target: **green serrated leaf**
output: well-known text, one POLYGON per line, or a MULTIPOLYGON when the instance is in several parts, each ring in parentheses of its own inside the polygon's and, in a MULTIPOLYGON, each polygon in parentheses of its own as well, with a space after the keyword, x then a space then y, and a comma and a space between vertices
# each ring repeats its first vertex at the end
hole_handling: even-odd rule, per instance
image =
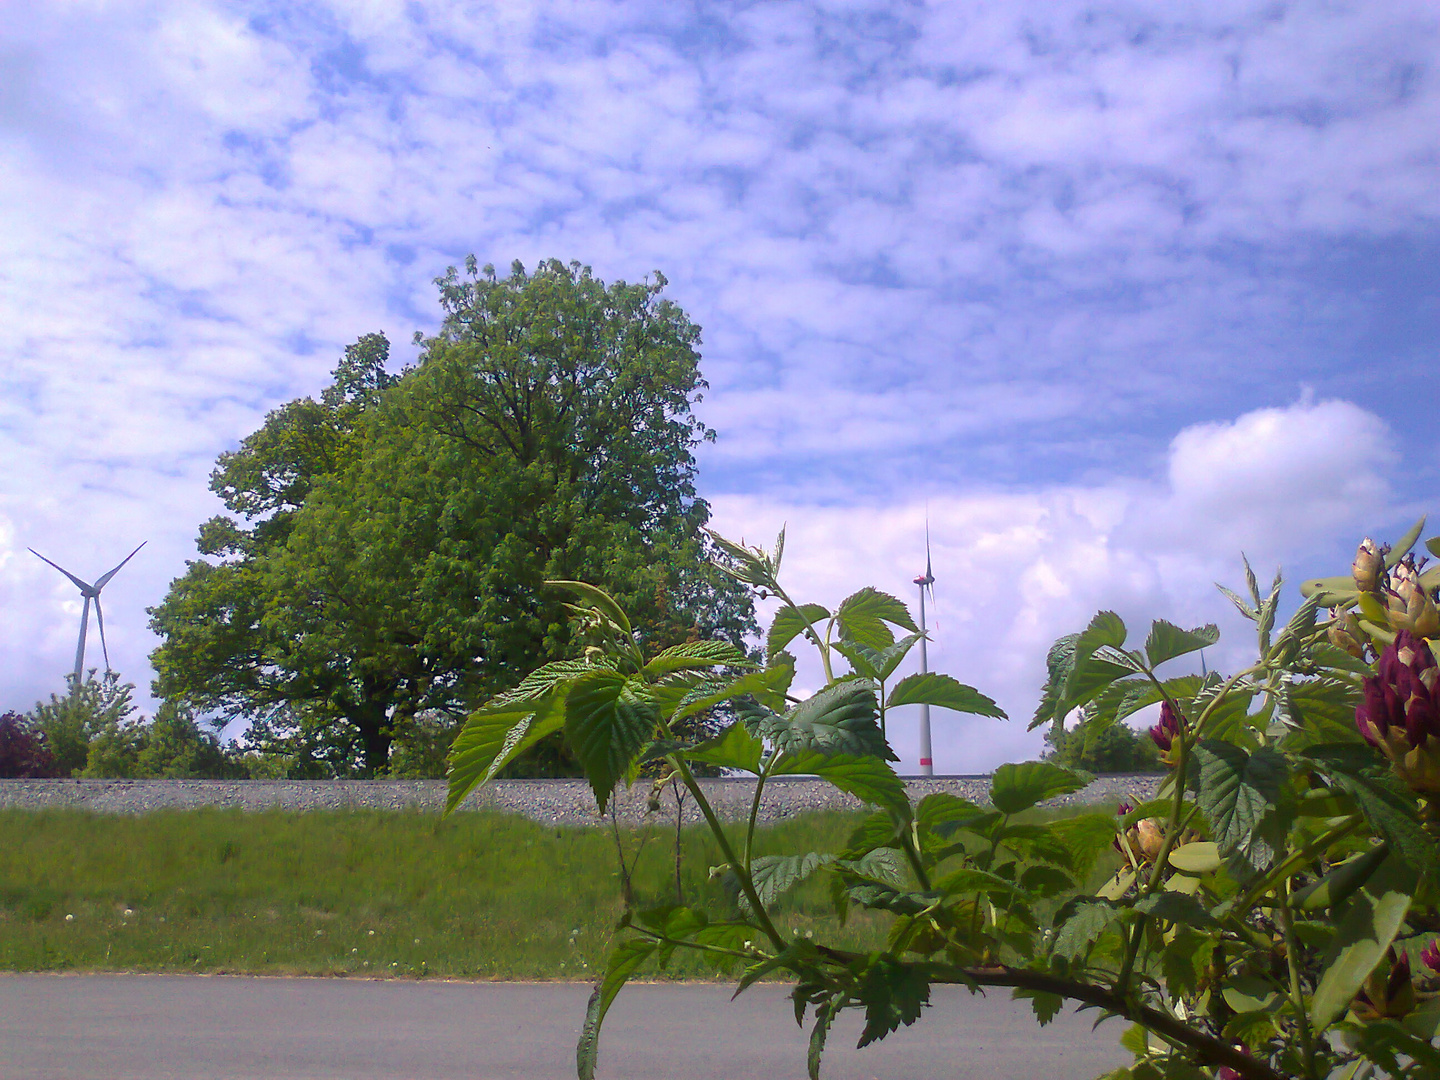
POLYGON ((741 696, 753 696, 763 701, 783 701, 783 695, 794 675, 794 666, 773 665, 762 670, 749 672, 730 682, 702 687, 697 692, 682 699, 669 719, 672 725, 715 706, 741 696))
POLYGON ((645 745, 654 737, 659 718, 654 702, 644 697, 644 685, 615 671, 595 671, 575 681, 566 699, 564 725, 568 743, 576 755, 603 813, 615 786, 627 773, 645 745))
POLYGON ((1017 988, 1012 994, 1012 1000, 1029 1000, 1035 1017, 1041 1027, 1047 1026, 1063 1008, 1064 999, 1058 995, 1043 991, 1035 991, 1017 988))
POLYGON ((865 1024, 856 1048, 861 1048, 883 1038, 903 1025, 908 1026, 914 1023, 929 1004, 929 981, 920 965, 908 965, 882 954, 867 970, 860 980, 854 996, 865 1011, 865 1024))
POLYGON ((914 704, 927 704, 960 712, 1002 719, 1007 719, 1006 715, 993 700, 969 686, 960 683, 951 676, 937 673, 925 673, 908 675, 898 683, 889 695, 887 707, 892 708, 914 704))
POLYGON ((867 646, 855 642, 840 640, 832 645, 849 662, 854 673, 863 678, 878 682, 883 678, 879 673, 879 652, 867 646))
POLYGON ((684 752, 686 760, 747 772, 758 775, 761 771, 764 747, 762 742, 750 734, 743 723, 736 721, 715 738, 684 752))
POLYGON ((1230 600, 1243 616, 1252 621, 1257 621, 1259 612, 1244 600, 1240 595, 1223 585, 1215 582, 1215 587, 1230 600))
POLYGON ((1195 897, 1179 891, 1156 891, 1135 902, 1134 910, 1168 922, 1187 925, 1197 929, 1206 929, 1218 926, 1218 922, 1195 897))
POLYGON ((458 808, 473 790, 489 782, 505 765, 538 741, 563 726, 565 694, 552 689, 548 696, 498 707, 485 707, 471 714, 456 737, 449 755, 448 788, 444 813, 448 815, 458 808))
POLYGON ((1047 655, 1047 678, 1040 703, 1026 730, 1032 730, 1046 723, 1060 724, 1069 710, 1063 706, 1064 688, 1075 663, 1075 650, 1080 634, 1071 634, 1058 639, 1051 647, 1047 655))
POLYGON ((905 604, 896 597, 868 586, 846 598, 837 609, 836 615, 841 635, 844 639, 864 645, 876 650, 883 650, 894 644, 894 635, 890 624, 913 633, 918 630, 905 604))
POLYGON ((993 775, 990 793, 991 802, 997 810, 1007 814, 1016 814, 1046 800, 1083 789, 1092 779, 1089 775, 1062 767, 1049 762, 1024 762, 999 766, 993 775))
POLYGON ((899 760, 885 742, 876 720, 878 709, 873 685, 861 680, 847 680, 832 685, 795 706, 782 717, 768 710, 757 717, 757 735, 784 752, 815 751, 824 754, 844 753, 858 755, 871 755, 890 760, 899 760))
POLYGON ((751 879, 761 903, 768 907, 790 890, 805 880, 818 870, 835 862, 837 857, 827 853, 811 852, 800 855, 778 855, 757 857, 751 861, 751 879))
POLYGON ((942 823, 966 820, 984 814, 982 808, 968 800, 947 792, 938 792, 924 797, 916 808, 914 818, 917 824, 923 828, 931 828, 942 823))
POLYGON ((1093 945, 1105 931, 1117 925, 1116 910, 1110 903, 1082 902, 1076 906, 1067 919, 1058 927, 1052 951, 1054 955, 1073 961, 1087 953, 1093 945))
POLYGON ((1111 850, 1115 834, 1115 817, 1109 814, 1085 813, 1048 824, 1049 833, 1069 851, 1069 865, 1076 874, 1087 874, 1098 858, 1104 853, 1111 850))
POLYGON ((787 605, 778 611, 772 623, 767 636, 766 646, 767 656, 771 657, 783 650, 798 636, 807 632, 807 621, 812 625, 831 616, 828 609, 818 604, 801 604, 798 608, 787 605))
POLYGON ((721 641, 696 641, 674 646, 663 651, 645 665, 644 672, 654 678, 673 671, 709 668, 717 666, 744 667, 753 666, 744 652, 730 643, 721 641))
POLYGON ((886 761, 875 756, 838 753, 825 753, 815 750, 785 751, 773 763, 770 775, 816 775, 843 791, 873 805, 881 806, 909 821, 910 805, 903 781, 886 761))
POLYGON ((1199 769, 1196 785, 1197 801, 1211 825, 1213 836, 1223 855, 1239 854, 1258 870, 1264 867, 1273 854, 1261 832, 1267 818, 1278 806, 1289 768, 1284 756, 1267 747, 1248 755, 1241 747, 1214 738, 1198 743, 1194 750, 1199 769))
POLYGON ((1417 817, 1413 796, 1388 773, 1379 771, 1385 760, 1366 744, 1332 744, 1305 748, 1300 755, 1317 765, 1333 785, 1352 798, 1372 828, 1380 835, 1399 858, 1421 874, 1432 874, 1440 866, 1434 842, 1425 833, 1417 817))
POLYGON ((1213 623, 1189 630, 1184 630, 1164 620, 1158 620, 1153 623, 1145 645, 1145 653, 1152 667, 1157 667, 1169 660, 1213 645, 1219 640, 1219 630, 1213 623))

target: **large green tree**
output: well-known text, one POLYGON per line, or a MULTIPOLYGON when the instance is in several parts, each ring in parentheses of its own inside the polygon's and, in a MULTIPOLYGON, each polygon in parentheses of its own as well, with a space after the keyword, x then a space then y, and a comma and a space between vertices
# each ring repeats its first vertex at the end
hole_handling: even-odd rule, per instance
POLYGON ((302 399, 277 410, 236 452, 221 456, 211 484, 239 518, 216 518, 201 528, 201 554, 151 615, 164 642, 154 655, 158 694, 212 713, 249 719, 252 744, 292 755, 297 771, 381 773, 394 744, 514 683, 536 664, 577 652, 564 597, 542 586, 546 579, 579 578, 603 584, 637 609, 644 634, 659 645, 715 634, 739 643, 754 626, 748 594, 712 570, 702 530, 709 508, 695 493, 693 447, 711 434, 691 413, 701 391, 697 326, 660 294, 666 281, 607 285, 578 264, 544 263, 530 275, 516 262, 505 279, 471 261, 437 281, 445 320, 414 366, 398 378, 385 373, 388 343, 371 334, 350 348, 320 402, 302 399))

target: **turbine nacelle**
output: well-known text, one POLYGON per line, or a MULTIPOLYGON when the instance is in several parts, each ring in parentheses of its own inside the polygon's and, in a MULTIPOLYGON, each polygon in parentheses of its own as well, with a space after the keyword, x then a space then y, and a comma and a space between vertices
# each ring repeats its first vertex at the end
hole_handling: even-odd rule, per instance
POLYGON ((75 683, 79 686, 83 676, 85 647, 91 601, 94 601, 106 672, 111 671, 103 621, 103 611, 100 600, 101 591, 118 572, 148 541, 137 546, 124 560, 91 584, 84 581, 31 548, 27 550, 66 576, 80 591, 85 601, 82 616, 82 620, 77 647, 75 667, 75 683))

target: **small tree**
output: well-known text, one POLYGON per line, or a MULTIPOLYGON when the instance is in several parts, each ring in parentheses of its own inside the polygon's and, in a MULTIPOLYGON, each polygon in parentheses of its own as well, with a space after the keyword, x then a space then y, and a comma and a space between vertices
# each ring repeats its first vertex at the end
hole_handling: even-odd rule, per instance
POLYGON ((1164 771, 1158 751, 1152 739, 1125 724, 1115 724, 1105 728, 1093 730, 1089 733, 1057 727, 1046 734, 1046 740, 1052 748, 1044 759, 1066 767, 1099 774, 1119 774, 1152 773, 1164 771))
POLYGON ((53 758, 56 775, 67 777, 81 775, 87 766, 92 740, 106 731, 117 731, 127 726, 136 709, 132 700, 135 687, 132 683, 122 682, 118 673, 109 670, 97 680, 96 669, 91 669, 84 681, 78 683, 73 675, 67 676, 67 692, 63 697, 53 694, 48 702, 37 703, 31 714, 34 726, 42 735, 53 758))

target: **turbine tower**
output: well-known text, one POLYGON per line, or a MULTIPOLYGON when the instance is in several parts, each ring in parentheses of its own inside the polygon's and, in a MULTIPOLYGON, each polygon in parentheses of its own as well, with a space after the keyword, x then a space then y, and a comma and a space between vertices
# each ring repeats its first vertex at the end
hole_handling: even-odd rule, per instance
MULTIPOLYGON (((915 578, 914 582, 919 588, 919 628, 922 636, 919 641, 921 673, 928 673, 925 604, 926 589, 930 590, 932 602, 934 577, 931 568, 930 541, 927 519, 926 528, 926 569, 924 574, 915 578)), ((921 774, 928 777, 934 775, 932 751, 930 708, 929 703, 920 703, 920 760, 921 774)))
POLYGON ((147 541, 137 547, 119 564, 96 580, 92 586, 32 549, 26 549, 62 573, 79 588, 85 600, 75 660, 75 683, 77 687, 82 683, 86 640, 91 601, 94 601, 99 632, 107 673, 110 669, 103 622, 103 613, 100 601, 101 590, 144 545, 147 541))

